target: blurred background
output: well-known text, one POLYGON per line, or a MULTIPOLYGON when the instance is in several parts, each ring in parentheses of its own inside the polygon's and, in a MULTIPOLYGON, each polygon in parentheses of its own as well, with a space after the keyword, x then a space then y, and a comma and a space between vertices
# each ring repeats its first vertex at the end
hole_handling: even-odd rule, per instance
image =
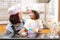
POLYGON ((50 27, 50 26, 54 21, 58 26, 59 21, 58 23, 58 19, 60 19, 58 16, 58 0, 0 0, 0 33, 4 32, 5 30, 6 25, 8 22, 9 16, 8 11, 8 7, 9 9, 12 5, 13 6, 17 4, 20 4, 22 6, 20 8, 23 13, 23 17, 26 19, 30 18, 29 17, 28 12, 27 14, 28 9, 33 8, 33 9, 36 8, 36 11, 37 9, 40 15, 40 19, 42 19, 45 24, 49 24, 46 26, 50 27), (51 22, 52 22, 52 23, 51 24, 51 22))
POLYGON ((8 10, 9 7, 10 7, 17 4, 20 4, 21 6, 20 8, 21 8, 21 11, 23 11, 24 12, 24 17, 26 17, 27 18, 26 15, 28 16, 26 12, 27 12, 28 8, 32 7, 31 8, 38 8, 36 10, 38 10, 40 12, 40 14, 42 17, 39 18, 43 18, 45 15, 44 14, 46 13, 46 14, 49 14, 49 15, 54 16, 55 13, 54 12, 55 11, 55 1, 54 0, 0 0, 0 21, 7 21, 9 17, 8 10), (41 14, 43 14, 41 15, 41 14), (43 16, 42 15, 43 15, 43 16))

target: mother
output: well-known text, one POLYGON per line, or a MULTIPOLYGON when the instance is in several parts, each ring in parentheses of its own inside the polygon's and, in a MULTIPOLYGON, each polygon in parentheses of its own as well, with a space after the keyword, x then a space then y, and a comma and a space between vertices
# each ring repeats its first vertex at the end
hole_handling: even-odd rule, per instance
MULTIPOLYGON (((8 36, 10 38, 15 37, 16 33, 17 35, 20 29, 21 30, 22 29, 25 22, 23 18, 22 17, 22 13, 19 8, 21 6, 17 5, 15 6, 14 6, 8 9, 8 13, 10 14, 9 21, 9 22, 6 27, 6 36, 8 36)), ((17 36, 16 35, 16 37, 17 37, 17 36)))

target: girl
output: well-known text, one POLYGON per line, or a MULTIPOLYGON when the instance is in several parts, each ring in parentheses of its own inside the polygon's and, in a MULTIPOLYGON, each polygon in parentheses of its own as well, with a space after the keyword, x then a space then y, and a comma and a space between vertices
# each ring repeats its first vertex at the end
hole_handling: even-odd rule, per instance
POLYGON ((23 33, 25 29, 26 31, 27 29, 27 37, 30 38, 34 38, 38 36, 39 31, 43 28, 43 24, 41 19, 39 19, 39 13, 37 11, 33 10, 29 11, 29 13, 30 19, 27 20, 24 26, 24 27, 20 32, 19 30, 19 34, 23 33))

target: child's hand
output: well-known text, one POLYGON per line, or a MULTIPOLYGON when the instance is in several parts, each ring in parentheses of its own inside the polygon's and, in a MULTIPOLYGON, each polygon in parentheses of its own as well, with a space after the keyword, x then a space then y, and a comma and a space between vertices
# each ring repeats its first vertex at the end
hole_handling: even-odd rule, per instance
POLYGON ((38 28, 33 28, 32 31, 34 32, 38 32, 38 28))
POLYGON ((32 30, 33 32, 37 32, 36 29, 37 28, 33 28, 32 30))
POLYGON ((40 27, 38 30, 38 33, 42 32, 41 31, 40 27))

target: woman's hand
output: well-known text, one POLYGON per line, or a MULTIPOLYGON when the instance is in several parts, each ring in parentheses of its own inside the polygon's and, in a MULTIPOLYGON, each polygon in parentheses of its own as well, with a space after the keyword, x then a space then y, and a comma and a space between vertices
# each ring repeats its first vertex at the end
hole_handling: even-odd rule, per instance
POLYGON ((20 34, 23 32, 24 32, 25 29, 24 28, 22 29, 17 33, 20 34))
POLYGON ((18 32, 19 35, 24 37, 27 36, 27 32, 25 30, 27 29, 24 28, 18 32))

